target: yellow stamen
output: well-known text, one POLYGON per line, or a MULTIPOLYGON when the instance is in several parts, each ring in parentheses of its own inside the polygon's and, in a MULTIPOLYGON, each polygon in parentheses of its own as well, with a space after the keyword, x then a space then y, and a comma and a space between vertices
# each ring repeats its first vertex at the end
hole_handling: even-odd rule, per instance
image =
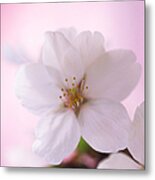
POLYGON ((79 84, 77 84, 76 79, 77 78, 73 76, 72 78, 72 82, 69 81, 69 79, 65 78, 65 82, 67 83, 67 87, 69 88, 61 88, 62 93, 61 97, 60 95, 59 97, 62 101, 63 102, 65 107, 70 108, 76 112, 74 113, 78 113, 79 109, 82 103, 83 104, 85 101, 84 95, 85 93, 85 89, 88 89, 88 86, 85 86, 85 78, 83 78, 79 84), (71 86, 68 85, 70 84, 71 86))

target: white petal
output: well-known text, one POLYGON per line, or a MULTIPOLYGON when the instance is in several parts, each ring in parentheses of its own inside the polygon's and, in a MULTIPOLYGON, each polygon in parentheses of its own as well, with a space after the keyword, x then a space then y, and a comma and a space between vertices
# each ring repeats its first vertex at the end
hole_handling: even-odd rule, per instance
POLYGON ((130 122, 126 109, 119 103, 104 99, 99 99, 101 100, 93 100, 85 104, 82 108, 79 115, 79 120, 81 127, 82 135, 83 137, 91 147, 98 151, 103 152, 116 152, 119 150, 124 149, 127 147, 128 135, 128 131, 130 126, 130 122))
POLYGON ((36 134, 37 138, 33 145, 33 151, 43 158, 51 164, 60 164, 62 160, 75 150, 76 147, 80 139, 80 132, 79 125, 76 118, 74 113, 70 110, 48 116, 47 119, 42 119, 41 123, 36 130, 36 134))
POLYGON ((85 32, 81 32, 76 38, 74 44, 81 56, 84 64, 86 68, 94 61, 99 57, 105 52, 104 45, 104 39, 101 33, 95 31, 93 35, 90 31, 83 31, 85 32))
POLYGON ((129 144, 128 146, 129 150, 135 159, 139 162, 143 164, 144 164, 144 102, 138 107, 137 107, 134 117, 134 121, 132 123, 130 132, 129 137, 129 144))
POLYGON ((47 38, 47 39, 43 47, 42 56, 42 60, 43 64, 47 65, 51 67, 54 67, 59 70, 59 71, 62 75, 63 79, 63 81, 67 78, 69 79, 75 76, 78 80, 79 82, 83 76, 84 72, 84 70, 80 55, 79 54, 76 50, 71 44, 65 37, 61 32, 48 32, 47 34, 46 32, 47 38))
POLYGON ((72 44, 75 38, 77 33, 76 34, 76 29, 72 27, 68 28, 62 28, 58 30, 58 31, 62 33, 68 41, 72 44))
POLYGON ((71 80, 70 78, 76 77, 77 83, 83 78, 84 74, 84 67, 80 56, 77 51, 73 48, 70 48, 66 53, 64 57, 64 59, 62 65, 62 72, 65 74, 63 75, 66 79, 67 78, 71 80))
POLYGON ((136 58, 133 52, 128 50, 113 50, 108 52, 107 52, 99 59, 90 66, 86 73, 86 84, 88 85, 89 89, 88 93, 88 97, 95 98, 105 97, 113 100, 120 101, 127 97, 130 94, 137 84, 140 77, 141 72, 141 68, 139 64, 135 62, 136 58))
POLYGON ((59 32, 46 32, 46 39, 42 49, 42 56, 41 58, 43 63, 46 65, 56 68, 60 70, 61 68, 61 62, 64 56, 64 55, 68 49, 71 45, 69 41, 65 38, 63 34, 59 32))
POLYGON ((15 91, 17 96, 21 101, 23 105, 34 113, 37 114, 43 113, 50 109, 54 108, 60 104, 61 102, 59 98, 60 94, 60 90, 56 84, 56 83, 59 78, 59 77, 56 70, 52 70, 52 68, 47 68, 44 66, 40 64, 34 63, 35 64, 31 64, 23 65, 18 72, 16 76, 15 85, 15 91), (53 76, 50 75, 52 74, 53 76))
POLYGON ((119 153, 115 154, 109 155, 111 156, 106 159, 100 162, 97 168, 100 169, 127 169, 125 170, 132 169, 141 169, 143 168, 129 157, 126 155, 122 153, 119 153))

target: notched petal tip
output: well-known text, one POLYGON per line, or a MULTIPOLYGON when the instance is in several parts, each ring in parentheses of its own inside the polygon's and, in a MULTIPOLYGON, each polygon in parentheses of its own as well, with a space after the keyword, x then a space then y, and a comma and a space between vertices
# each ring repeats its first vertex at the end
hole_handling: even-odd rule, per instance
POLYGON ((101 39, 104 43, 105 39, 103 35, 103 34, 98 31, 94 31, 94 36, 98 37, 99 39, 100 37, 100 41, 101 39))
POLYGON ((76 35, 77 33, 77 31, 75 27, 71 26, 72 27, 61 28, 56 31, 63 33, 65 36, 69 37, 67 36, 69 35, 76 35))
POLYGON ((63 33, 56 31, 47 31, 44 33, 45 39, 54 38, 56 36, 60 36, 64 38, 65 38, 63 34, 63 33))
POLYGON ((51 38, 52 33, 54 32, 51 31, 46 31, 44 34, 45 40, 51 38))

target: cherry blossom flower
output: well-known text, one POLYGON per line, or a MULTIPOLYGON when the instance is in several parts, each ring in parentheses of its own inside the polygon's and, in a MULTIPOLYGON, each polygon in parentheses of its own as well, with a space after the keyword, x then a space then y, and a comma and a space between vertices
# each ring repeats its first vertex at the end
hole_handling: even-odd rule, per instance
POLYGON ((78 34, 72 29, 62 29, 55 32, 47 32, 39 63, 30 63, 22 66, 17 74, 15 87, 16 93, 21 101, 22 105, 34 113, 41 117, 35 132, 36 139, 33 145, 33 151, 37 154, 45 159, 52 164, 60 164, 64 158, 74 151, 78 145, 81 135, 91 147, 97 151, 102 152, 114 152, 126 148, 128 137, 128 132, 130 125, 130 120, 127 111, 120 102, 126 98, 130 94, 137 84, 140 76, 141 69, 140 65, 136 62, 136 55, 130 50, 119 49, 106 51, 104 45, 104 39, 101 33, 97 32, 92 33, 87 30, 78 34))

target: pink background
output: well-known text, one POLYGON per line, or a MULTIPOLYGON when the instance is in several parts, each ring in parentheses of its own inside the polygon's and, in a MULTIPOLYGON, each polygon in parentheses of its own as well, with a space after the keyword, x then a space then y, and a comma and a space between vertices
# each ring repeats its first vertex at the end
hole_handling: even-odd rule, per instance
POLYGON ((109 49, 119 48, 132 49, 135 53, 137 57, 137 61, 142 65, 143 70, 141 78, 137 86, 130 96, 123 102, 127 109, 132 120, 133 119, 133 115, 136 108, 144 99, 144 1, 124 1, 120 2, 110 2, 62 3, 30 4, 3 4, 1 10, 1 43, 2 47, 1 62, 1 136, 2 160, 1 165, 6 166, 43 166, 48 165, 43 160, 36 156, 31 151, 31 146, 34 138, 33 131, 39 118, 29 113, 26 109, 22 107, 15 95, 13 87, 15 75, 19 67, 19 65, 11 63, 8 61, 4 53, 4 47, 8 45, 20 52, 21 51, 26 54, 27 58, 33 61, 37 61, 40 54, 40 49, 44 39, 44 32, 49 30, 53 31, 63 27, 75 27, 79 32, 84 30, 99 31, 104 35, 106 42, 106 48, 109 49))

